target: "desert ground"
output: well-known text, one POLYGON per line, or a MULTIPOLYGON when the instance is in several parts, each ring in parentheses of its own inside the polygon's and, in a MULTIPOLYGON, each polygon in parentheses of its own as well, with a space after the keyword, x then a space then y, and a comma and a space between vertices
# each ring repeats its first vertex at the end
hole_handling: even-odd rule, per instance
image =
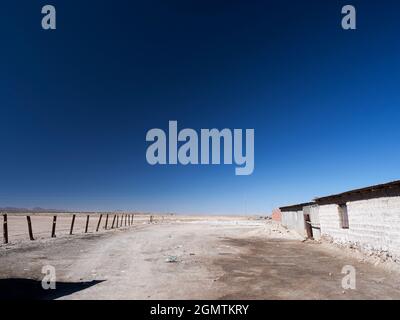
POLYGON ((68 235, 71 217, 59 217, 57 224, 57 238, 50 238, 52 215, 37 215, 32 217, 35 241, 29 241, 25 216, 9 217, 10 244, 0 245, 0 298, 57 299, 400 299, 400 277, 397 271, 384 269, 356 256, 349 255, 329 245, 313 241, 306 241, 272 221, 245 217, 157 217, 151 224, 147 216, 136 216, 133 225, 116 229, 95 231, 97 219, 93 216, 88 233, 84 235, 85 215, 78 217, 73 235, 68 235), (55 290, 43 290, 41 286, 42 268, 46 265, 55 266, 57 281, 55 290), (345 275, 340 272, 345 264, 356 268, 356 290, 342 288, 342 280, 345 275))

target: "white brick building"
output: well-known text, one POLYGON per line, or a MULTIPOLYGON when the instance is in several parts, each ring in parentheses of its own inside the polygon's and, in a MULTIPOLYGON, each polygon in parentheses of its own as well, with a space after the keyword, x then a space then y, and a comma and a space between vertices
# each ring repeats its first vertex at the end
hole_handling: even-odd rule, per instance
POLYGON ((321 236, 336 243, 352 245, 362 249, 390 256, 400 262, 400 181, 395 181, 390 183, 373 186, 315 199, 315 203, 308 203, 280 208, 282 215, 282 224, 288 228, 295 231, 304 236, 317 239, 321 236))
POLYGON ((396 258, 400 258, 400 180, 386 184, 378 185, 350 191, 340 194, 314 199, 317 204, 322 236, 332 240, 337 243, 348 244, 352 244, 360 248, 381 253, 385 253, 396 258))

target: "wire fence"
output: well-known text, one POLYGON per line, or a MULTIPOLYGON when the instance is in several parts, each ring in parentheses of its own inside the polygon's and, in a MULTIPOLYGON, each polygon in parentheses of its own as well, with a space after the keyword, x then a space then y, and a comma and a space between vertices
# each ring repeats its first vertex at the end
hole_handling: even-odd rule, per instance
MULTIPOLYGON (((102 231, 124 228, 128 228, 135 225, 143 223, 152 223, 156 222, 156 217, 151 215, 128 213, 59 213, 55 214, 9 213, 1 213, 2 221, 0 224, 0 232, 3 236, 3 243, 7 244, 14 241, 26 240, 27 239, 32 241, 45 238, 53 238, 63 235, 69 235, 89 233, 96 233, 102 231)), ((157 222, 164 220, 164 217, 157 216, 157 222)))

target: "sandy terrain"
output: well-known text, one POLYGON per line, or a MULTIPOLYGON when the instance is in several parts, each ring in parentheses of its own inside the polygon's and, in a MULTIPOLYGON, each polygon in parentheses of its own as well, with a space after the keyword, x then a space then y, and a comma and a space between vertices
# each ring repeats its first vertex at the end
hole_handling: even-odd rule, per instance
POLYGON ((344 254, 312 241, 302 242, 300 238, 269 221, 240 218, 181 218, 160 220, 156 223, 150 224, 144 219, 130 227, 96 233, 59 236, 55 239, 40 239, 32 242, 24 241, 0 247, 0 297, 33 297, 45 299, 259 299, 400 299, 400 278, 398 273, 387 271, 344 254), (40 282, 43 276, 40 269, 45 265, 55 266, 57 274, 57 290, 41 290, 40 282), (357 290, 344 290, 341 285, 342 277, 341 270, 344 265, 353 265, 357 272, 357 290))

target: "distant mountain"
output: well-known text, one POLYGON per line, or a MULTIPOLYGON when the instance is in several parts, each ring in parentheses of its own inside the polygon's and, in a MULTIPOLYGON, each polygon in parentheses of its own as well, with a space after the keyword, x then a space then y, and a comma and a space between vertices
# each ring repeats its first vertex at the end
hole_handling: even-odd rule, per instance
POLYGON ((27 208, 7 207, 0 207, 0 212, 17 213, 22 213, 20 212, 27 213, 64 213, 69 211, 67 210, 53 209, 49 209, 38 207, 33 208, 29 209, 27 208))

